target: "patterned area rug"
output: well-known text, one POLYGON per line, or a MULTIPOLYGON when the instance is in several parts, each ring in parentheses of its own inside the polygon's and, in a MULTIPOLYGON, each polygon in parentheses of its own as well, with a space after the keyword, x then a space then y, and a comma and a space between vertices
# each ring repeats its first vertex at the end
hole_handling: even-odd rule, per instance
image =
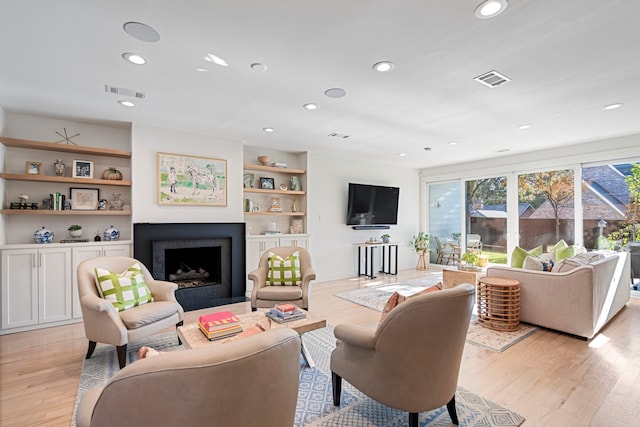
MULTIPOLYGON (((441 274, 427 277, 374 288, 363 288, 339 293, 335 296, 380 312, 393 292, 397 291, 402 294, 408 296, 434 285, 442 280, 441 274)), ((536 332, 539 328, 521 322, 519 330, 512 332, 499 332, 480 326, 477 322, 477 317, 474 313, 467 336, 467 342, 483 347, 496 352, 502 352, 536 332)))
MULTIPOLYGON (((343 380, 342 401, 340 407, 334 407, 332 401, 332 391, 329 366, 331 352, 335 346, 335 339, 332 326, 304 334, 303 338, 317 366, 313 369, 305 367, 301 359, 300 383, 294 427, 312 426, 373 427, 407 426, 408 414, 382 405, 372 400, 353 387, 347 382, 343 380)), ((520 426, 525 419, 520 415, 483 398, 476 394, 459 387, 456 393, 457 410, 461 426, 520 426)), ((99 345, 91 359, 85 360, 80 379, 76 404, 86 390, 104 384, 117 370, 117 360, 113 347, 99 345)), ((167 351, 184 350, 177 346, 177 340, 174 333, 165 333, 153 336, 132 345, 128 355, 128 364, 137 359, 137 348, 144 345, 167 351)), ((451 422, 445 406, 436 410, 420 414, 419 426, 450 426, 451 422)), ((71 425, 75 427, 75 410, 71 425)))

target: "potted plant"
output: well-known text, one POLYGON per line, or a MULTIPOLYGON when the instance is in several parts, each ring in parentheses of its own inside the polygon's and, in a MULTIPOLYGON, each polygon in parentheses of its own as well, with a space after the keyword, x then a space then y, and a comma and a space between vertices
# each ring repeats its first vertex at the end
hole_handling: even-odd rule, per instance
POLYGON ((68 227, 69 234, 70 236, 75 238, 77 237, 81 237, 83 233, 82 227, 80 225, 74 224, 68 227))
POLYGON ((387 233, 386 233, 381 236, 383 243, 389 243, 390 241, 390 235, 387 233))
POLYGON ((466 252, 466 253, 462 255, 460 268, 464 270, 465 269, 474 270, 476 269, 476 265, 478 261, 478 255, 472 252, 466 252))
POLYGON ((426 233, 421 231, 416 235, 414 235, 409 244, 413 249, 419 256, 418 263, 415 269, 422 270, 428 270, 428 260, 427 255, 429 252, 429 245, 430 237, 429 233, 426 233))

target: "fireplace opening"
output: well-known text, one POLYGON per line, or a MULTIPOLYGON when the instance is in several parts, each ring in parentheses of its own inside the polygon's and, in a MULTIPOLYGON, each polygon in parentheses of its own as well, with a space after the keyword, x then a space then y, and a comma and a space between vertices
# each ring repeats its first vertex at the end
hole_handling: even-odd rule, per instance
POLYGON ((199 247, 172 249, 165 249, 165 276, 168 280, 177 284, 179 289, 195 287, 216 284, 221 284, 221 266, 222 248, 219 246, 208 246, 204 247, 199 247))

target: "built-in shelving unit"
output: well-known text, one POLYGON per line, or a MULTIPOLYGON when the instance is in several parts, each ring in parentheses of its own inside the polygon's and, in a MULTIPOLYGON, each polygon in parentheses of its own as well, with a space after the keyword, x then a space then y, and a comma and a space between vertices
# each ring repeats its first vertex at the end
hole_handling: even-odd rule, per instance
MULTIPOLYGON (((268 173, 272 177, 290 176, 297 175, 305 175, 307 170, 298 168, 287 168, 244 163, 244 171, 255 171, 268 173)), ((272 189, 266 189, 250 187, 251 188, 244 187, 244 193, 265 196, 265 195, 276 196, 280 195, 293 197, 300 196, 300 204, 305 199, 306 191, 296 190, 282 190, 278 188, 272 189)), ((268 209, 262 208, 258 211, 245 212, 245 216, 297 216, 304 217, 306 212, 297 210, 296 212, 284 210, 281 212, 270 212, 268 209)), ((263 197, 261 200, 265 203, 268 199, 263 197)), ((259 185, 258 181, 253 185, 259 185)))

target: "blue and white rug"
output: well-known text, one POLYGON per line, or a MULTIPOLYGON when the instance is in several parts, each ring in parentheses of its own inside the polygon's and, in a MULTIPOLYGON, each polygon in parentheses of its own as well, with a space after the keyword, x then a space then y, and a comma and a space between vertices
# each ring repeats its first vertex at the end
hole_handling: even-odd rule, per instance
MULTIPOLYGON (((304 334, 303 339, 316 365, 316 368, 307 368, 301 359, 300 383, 294 427, 310 426, 377 427, 406 426, 408 421, 408 413, 383 406, 372 400, 343 380, 341 407, 333 407, 331 379, 329 365, 331 352, 335 347, 335 339, 332 326, 304 334)), ((460 387, 456 394, 457 410, 461 426, 518 426, 524 422, 523 417, 460 387)), ((115 350, 112 346, 98 345, 94 355, 84 363, 79 384, 76 405, 85 391, 103 384, 118 371, 115 350)), ((183 346, 177 346, 177 339, 175 333, 161 333, 129 345, 128 364, 137 360, 137 349, 144 345, 165 351, 183 351, 183 346)), ((445 406, 436 410, 419 414, 420 426, 451 426, 451 421, 445 406)), ((75 427, 75 407, 71 426, 75 427)))

